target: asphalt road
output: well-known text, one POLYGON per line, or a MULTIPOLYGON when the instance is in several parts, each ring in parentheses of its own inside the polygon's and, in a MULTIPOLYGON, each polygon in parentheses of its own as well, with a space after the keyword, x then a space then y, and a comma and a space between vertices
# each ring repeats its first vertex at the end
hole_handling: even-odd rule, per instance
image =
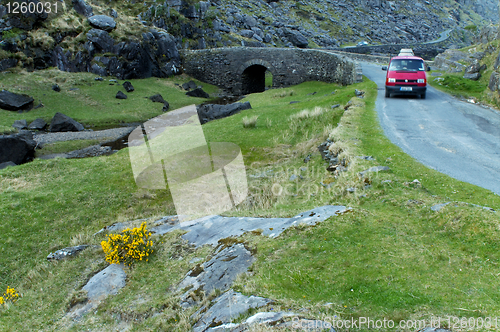
MULTIPOLYGON (((378 93, 376 103, 376 108, 382 128, 388 138, 405 152, 427 166, 454 178, 480 186, 500 195, 500 112, 462 101, 428 86, 426 99, 408 96, 385 98, 385 76, 386 72, 381 70, 381 65, 362 63, 363 74, 376 83, 378 87, 378 93)), ((435 78, 429 75, 429 79, 435 78)))

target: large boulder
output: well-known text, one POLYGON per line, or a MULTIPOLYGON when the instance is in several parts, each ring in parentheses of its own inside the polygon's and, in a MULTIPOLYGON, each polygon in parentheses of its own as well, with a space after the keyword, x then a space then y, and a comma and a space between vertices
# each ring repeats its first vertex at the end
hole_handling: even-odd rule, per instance
POLYGON ((299 31, 287 29, 283 29, 283 32, 286 38, 295 46, 301 48, 307 48, 308 46, 308 41, 306 37, 301 33, 299 31))
POLYGON ((248 30, 244 29, 246 30, 241 30, 240 33, 241 36, 247 38, 252 38, 254 35, 255 34, 254 31, 250 30, 248 30))
POLYGON ((35 157, 35 151, 36 143, 33 139, 31 133, 21 132, 23 133, 12 135, 0 135, 0 163, 12 162, 17 165, 30 161, 35 157))
POLYGON ((98 29, 92 29, 87 33, 87 37, 88 41, 92 43, 91 46, 95 46, 95 47, 98 51, 107 52, 111 52, 115 49, 113 48, 114 44, 114 40, 109 35, 106 31, 98 29))
POLYGON ((49 131, 54 132, 64 132, 79 131, 83 131, 84 129, 83 125, 68 116, 65 115, 61 113, 57 112, 52 119, 50 124, 49 131))
POLYGON ((186 93, 186 95, 193 97, 205 98, 209 98, 209 94, 205 92, 205 91, 200 88, 197 88, 193 90, 186 93))
POLYGON ((217 119, 223 118, 237 113, 243 110, 251 109, 252 108, 249 102, 242 103, 235 103, 227 105, 211 104, 206 104, 197 106, 197 110, 199 119, 201 124, 217 119))
POLYGON ((93 15, 93 11, 92 6, 86 3, 85 0, 73 0, 73 7, 77 13, 86 17, 89 17, 93 15))
POLYGON ((106 15, 95 15, 88 18, 89 23, 92 27, 107 31, 107 32, 111 32, 116 27, 116 23, 113 18, 106 15))
POLYGON ((465 72, 465 74, 472 74, 479 73, 481 68, 481 66, 478 60, 476 58, 470 65, 466 67, 465 72))
POLYGON ((18 94, 10 92, 6 90, 2 90, 0 93, 0 108, 7 110, 14 111, 25 110, 29 110, 33 107, 33 103, 34 99, 28 95, 22 94, 18 94))

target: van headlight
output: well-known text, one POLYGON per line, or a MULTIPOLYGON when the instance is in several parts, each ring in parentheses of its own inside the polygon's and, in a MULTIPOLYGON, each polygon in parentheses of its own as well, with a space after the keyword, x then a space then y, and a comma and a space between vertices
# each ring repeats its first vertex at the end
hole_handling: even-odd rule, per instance
POLYGON ((418 78, 417 83, 425 83, 425 79, 419 79, 418 78))
POLYGON ((391 83, 395 83, 396 81, 396 79, 394 78, 388 78, 388 82, 391 83))

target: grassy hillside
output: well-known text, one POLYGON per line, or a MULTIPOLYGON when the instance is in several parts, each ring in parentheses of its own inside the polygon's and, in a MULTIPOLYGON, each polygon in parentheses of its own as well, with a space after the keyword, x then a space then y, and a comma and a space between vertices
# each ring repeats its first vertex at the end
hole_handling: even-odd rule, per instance
MULTIPOLYGON (((243 152, 248 175, 272 170, 266 178, 247 177, 251 190, 249 199, 227 215, 254 216, 288 216, 325 204, 340 204, 352 207, 352 211, 316 226, 292 228, 275 240, 248 233, 240 239, 254 249, 257 260, 249 275, 243 275, 234 287, 247 295, 266 296, 276 300, 272 310, 296 311, 309 318, 340 317, 347 319, 360 316, 401 320, 453 316, 477 317, 494 316, 500 310, 496 287, 499 261, 499 214, 472 206, 468 203, 500 209, 500 198, 487 190, 449 178, 416 162, 387 140, 379 127, 374 109, 376 85, 365 79, 363 83, 345 87, 319 82, 310 82, 286 89, 271 90, 247 96, 253 108, 228 118, 210 122, 203 126, 208 142, 224 141, 237 143, 243 152), (316 147, 329 137, 335 141, 335 147, 348 162, 348 170, 336 177, 326 171, 316 147), (296 181, 286 195, 273 195, 272 184, 290 185, 291 174, 301 174, 303 179, 296 181), (375 165, 390 166, 390 171, 359 178, 357 173, 375 165), (243 128, 243 117, 257 117, 255 128, 243 128), (455 202, 434 213, 429 207, 448 201, 455 202), (365 90, 365 99, 354 98, 354 89, 365 90), (361 155, 372 155, 377 161, 358 160, 361 155), (309 154, 312 158, 308 164, 303 161, 309 154), (332 184, 328 190, 319 183, 332 184)), ((19 331, 67 331, 129 329, 133 331, 187 331, 192 323, 189 318, 196 308, 186 310, 180 307, 173 289, 194 264, 189 262, 193 257, 208 259, 213 248, 205 247, 195 250, 182 241, 179 232, 153 238, 155 252, 148 262, 140 262, 127 271, 127 285, 118 295, 110 297, 78 323, 64 318, 68 308, 82 297, 80 290, 90 277, 106 266, 100 243, 104 235, 92 235, 104 226, 121 221, 175 214, 169 190, 147 190, 136 188, 125 148, 112 156, 75 160, 41 160, 0 171, 0 235, 0 291, 13 286, 23 297, 15 303, 0 307, 0 330, 19 331), (75 258, 57 263, 45 261, 48 253, 64 247, 85 243, 95 245, 75 258)), ((68 103, 79 103, 84 92, 98 104, 89 105, 83 117, 89 122, 106 123, 99 105, 107 103, 107 93, 99 94, 97 87, 81 85, 81 94, 66 96, 68 103)), ((52 71, 35 74, 11 77, 11 84, 33 86, 52 71)), ((151 81, 166 94, 177 96, 176 79, 151 81)), ((142 105, 122 103, 122 114, 126 120, 142 105)), ((132 81, 138 93, 149 94, 148 82, 132 81)), ((156 115, 153 110, 138 117, 156 115)))
MULTIPOLYGON (((146 79, 133 81, 134 91, 127 94, 122 86, 124 81, 111 78, 107 78, 103 81, 95 81, 96 74, 86 73, 69 73, 60 71, 56 69, 50 69, 31 73, 21 70, 0 73, 0 89, 7 89, 11 92, 16 93, 28 94, 35 99, 34 106, 41 104, 44 106, 22 114, 15 112, 0 109, 0 126, 9 127, 18 119, 26 119, 29 123, 37 118, 43 118, 48 124, 56 112, 60 112, 82 123, 88 129, 98 129, 115 127, 125 123, 143 122, 162 113, 163 104, 153 102, 147 98, 159 93, 170 105, 170 109, 174 109, 191 104, 202 102, 206 99, 189 97, 180 86, 192 79, 185 76, 177 76, 169 80, 164 80, 154 77, 146 79), (119 90, 129 97, 125 100, 116 99, 116 95, 119 90), (59 84, 61 92, 56 92, 51 89, 54 84, 59 84)), ((217 87, 194 80, 197 84, 202 85, 206 92, 212 95, 219 91, 217 87)))

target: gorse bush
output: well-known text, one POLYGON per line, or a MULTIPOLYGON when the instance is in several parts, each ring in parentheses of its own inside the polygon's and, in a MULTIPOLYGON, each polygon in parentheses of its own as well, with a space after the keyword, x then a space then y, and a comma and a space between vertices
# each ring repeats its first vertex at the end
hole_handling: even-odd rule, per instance
POLYGON ((19 297, 19 295, 17 291, 13 288, 7 287, 7 289, 1 297, 0 295, 0 305, 2 305, 8 302, 10 302, 14 303, 19 297))
POLYGON ((147 231, 146 226, 146 222, 143 222, 140 227, 131 229, 128 228, 123 230, 121 234, 110 234, 107 241, 102 241, 101 245, 106 256, 106 261, 112 264, 118 264, 123 263, 130 266, 136 261, 148 260, 149 255, 153 252, 152 245, 153 247, 153 242, 149 239, 152 233, 147 231))

